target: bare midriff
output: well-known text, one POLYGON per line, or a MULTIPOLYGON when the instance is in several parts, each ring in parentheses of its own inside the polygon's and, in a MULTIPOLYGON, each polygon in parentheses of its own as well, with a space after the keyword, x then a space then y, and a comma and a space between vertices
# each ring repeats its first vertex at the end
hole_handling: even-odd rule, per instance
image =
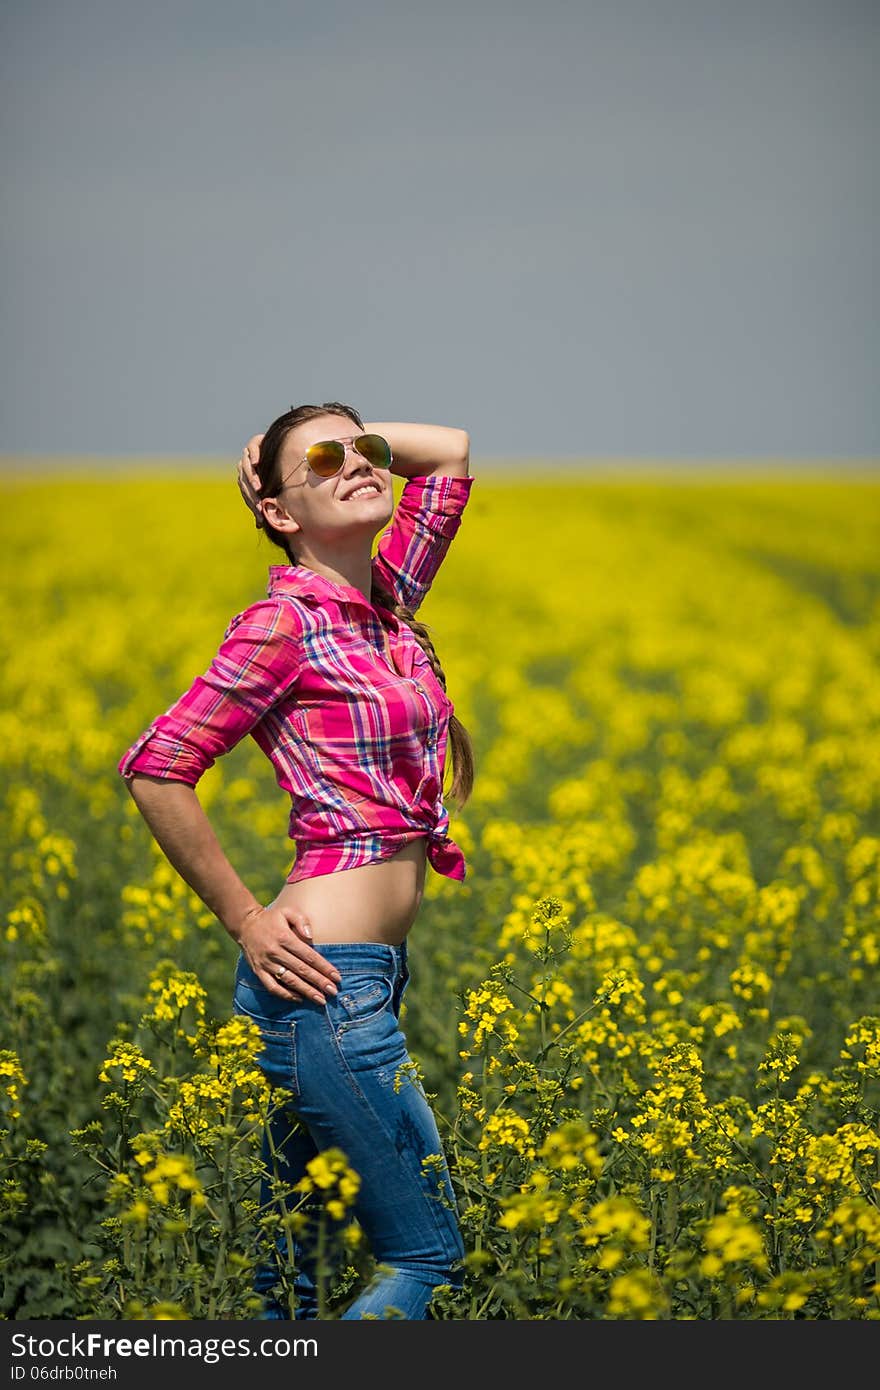
POLYGON ((420 836, 410 841, 387 860, 286 883, 272 904, 297 908, 311 927, 313 944, 362 941, 398 945, 404 940, 416 918, 422 900, 427 862, 426 837, 420 836))

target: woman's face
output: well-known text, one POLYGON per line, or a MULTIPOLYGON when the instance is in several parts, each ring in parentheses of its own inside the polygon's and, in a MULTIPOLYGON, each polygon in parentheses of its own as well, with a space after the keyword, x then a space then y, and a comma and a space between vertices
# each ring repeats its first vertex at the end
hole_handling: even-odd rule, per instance
POLYGON ((354 422, 346 417, 331 414, 303 422, 287 434, 279 458, 281 485, 275 498, 265 500, 264 511, 270 523, 288 534, 288 542, 297 553, 298 543, 323 548, 336 542, 348 542, 358 536, 372 537, 387 525, 393 512, 394 500, 392 476, 389 470, 373 467, 352 445, 353 439, 365 432, 354 422), (346 443, 345 459, 339 472, 330 478, 322 478, 315 474, 305 460, 306 450, 314 443, 331 439, 346 443))

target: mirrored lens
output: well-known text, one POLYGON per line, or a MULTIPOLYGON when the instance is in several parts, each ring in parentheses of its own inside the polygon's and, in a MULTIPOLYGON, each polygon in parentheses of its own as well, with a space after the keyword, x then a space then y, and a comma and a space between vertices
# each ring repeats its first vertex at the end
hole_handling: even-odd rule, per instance
POLYGON ((306 457, 310 466, 316 474, 324 478, 330 477, 338 471, 344 461, 345 453, 344 445, 338 441, 330 440, 313 444, 307 451, 306 457))
POLYGON ((366 434, 355 439, 355 447, 373 466, 381 468, 390 468, 392 460, 391 450, 387 441, 381 436, 377 434, 366 434))

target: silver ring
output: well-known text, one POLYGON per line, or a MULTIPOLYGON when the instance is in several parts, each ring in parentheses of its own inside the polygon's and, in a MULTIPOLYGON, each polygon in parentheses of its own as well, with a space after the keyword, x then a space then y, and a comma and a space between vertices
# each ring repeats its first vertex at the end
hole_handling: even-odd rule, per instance
POLYGON ((282 966, 280 970, 276 972, 276 978, 279 980, 283 979, 284 975, 288 972, 288 968, 283 966, 282 966))

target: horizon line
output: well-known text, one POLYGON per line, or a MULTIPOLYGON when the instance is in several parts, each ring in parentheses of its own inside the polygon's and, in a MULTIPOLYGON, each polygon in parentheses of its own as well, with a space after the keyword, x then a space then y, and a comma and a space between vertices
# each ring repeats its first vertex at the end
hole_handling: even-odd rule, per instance
MULTIPOLYGON (((592 454, 532 453, 524 454, 472 453, 470 457, 474 463, 495 464, 557 463, 569 465, 609 462, 620 463, 755 463, 810 464, 855 463, 880 466, 880 454, 859 453, 843 454, 725 453, 658 453, 654 454, 597 452, 592 454)), ((204 452, 159 451, 138 450, 125 453, 74 451, 16 451, 0 452, 0 468, 26 462, 58 462, 67 465, 77 462, 102 464, 134 462, 141 463, 188 460, 201 466, 229 467, 239 456, 204 452)))

